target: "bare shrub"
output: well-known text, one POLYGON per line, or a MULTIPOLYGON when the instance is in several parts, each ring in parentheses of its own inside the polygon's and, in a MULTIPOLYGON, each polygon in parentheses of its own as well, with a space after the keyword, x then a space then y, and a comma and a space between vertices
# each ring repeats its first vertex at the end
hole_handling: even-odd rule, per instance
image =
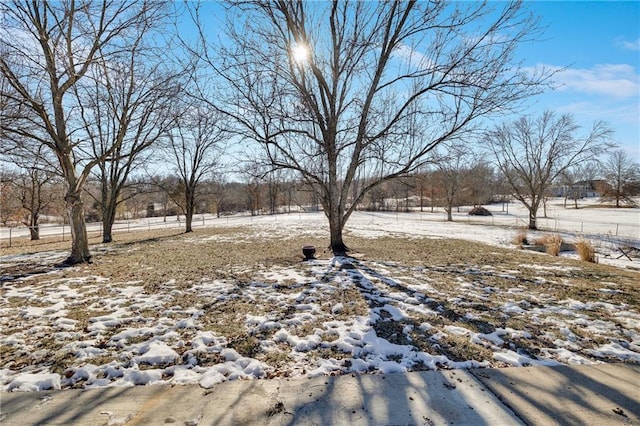
POLYGON ((535 240, 535 245, 544 245, 546 248, 546 253, 554 256, 558 256, 563 242, 562 237, 558 234, 553 234, 549 235, 545 235, 535 240))
POLYGON ((575 244, 576 250, 582 261, 593 263, 597 263, 597 261, 595 253, 595 249, 591 242, 581 237, 575 244))
POLYGON ((513 240, 513 244, 514 244, 520 248, 524 247, 523 246, 523 245, 528 245, 527 234, 526 230, 522 230, 515 235, 513 240))

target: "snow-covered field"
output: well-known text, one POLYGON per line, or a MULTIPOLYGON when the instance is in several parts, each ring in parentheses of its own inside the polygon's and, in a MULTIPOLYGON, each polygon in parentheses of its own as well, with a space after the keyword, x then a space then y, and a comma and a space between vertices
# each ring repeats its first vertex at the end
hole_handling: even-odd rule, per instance
MULTIPOLYGON (((580 200, 578 209, 574 208, 570 199, 565 209, 563 199, 555 198, 548 200, 546 218, 542 208, 538 214, 538 226, 541 230, 562 232, 570 236, 583 235, 598 241, 615 242, 631 239, 640 243, 640 208, 613 208, 600 206, 595 199, 580 200)), ((520 202, 512 202, 507 204, 496 204, 484 206, 494 214, 490 217, 470 216, 466 213, 471 207, 461 207, 460 212, 453 211, 454 221, 459 222, 510 227, 526 227, 528 223, 528 212, 520 202)), ((368 223, 375 228, 380 219, 386 222, 394 220, 409 232, 422 222, 444 222, 447 214, 440 208, 436 208, 432 213, 430 208, 424 207, 423 212, 416 208, 412 213, 386 213, 356 212, 354 216, 356 220, 350 222, 351 227, 355 222, 368 223)), ((277 221, 291 222, 309 220, 307 213, 293 212, 295 213, 252 217, 240 214, 218 218, 209 214, 194 216, 193 227, 226 226, 243 225, 247 223, 277 221)), ((140 219, 116 222, 113 233, 184 227, 184 217, 172 216, 140 219)), ((41 224, 40 233, 41 237, 54 236, 67 240, 71 237, 69 227, 52 224, 41 224)), ((5 243, 11 238, 27 237, 30 233, 26 227, 21 226, 13 228, 0 227, 0 241, 5 243)), ((99 235, 101 231, 101 223, 87 223, 87 229, 90 234, 99 235)))
MULTIPOLYGON (((531 254, 533 261, 506 265, 463 263, 434 265, 348 258, 327 258, 306 262, 259 265, 244 273, 247 279, 217 279, 201 274, 185 284, 168 275, 152 292, 145 282, 120 280, 94 274, 91 267, 79 266, 69 271, 51 267, 39 273, 12 276, 3 274, 0 298, 0 385, 4 391, 30 391, 79 387, 85 388, 158 384, 197 384, 207 389, 225 380, 354 373, 387 373, 440 368, 469 368, 609 362, 640 362, 640 317, 637 284, 639 260, 617 259, 615 235, 609 230, 593 241, 598 250, 600 263, 620 269, 622 275, 587 264, 564 262, 543 254, 531 254), (233 317, 238 331, 222 332, 224 319, 233 317), (586 278, 598 284, 581 290, 586 278)), ((347 227, 346 238, 398 237, 408 241, 458 238, 516 251, 512 243, 520 211, 512 204, 509 215, 494 206, 495 214, 486 225, 470 222, 464 214, 456 215, 456 223, 446 223, 423 213, 355 213, 347 227)), ((327 226, 320 213, 295 215, 208 219, 208 227, 244 227, 246 234, 195 233, 183 241, 195 247, 245 241, 286 240, 293 237, 327 238, 327 226)), ((566 210, 556 206, 550 209, 556 223, 566 220, 565 213, 575 221, 589 222, 591 229, 609 222, 628 226, 629 232, 617 238, 638 239, 639 209, 602 209, 566 210)), ((64 259, 66 252, 42 252, 37 254, 0 256, 2 269, 25 263, 48 266, 64 259)), ((95 247, 96 253, 107 253, 144 250, 135 246, 95 247)), ((577 237, 577 232, 561 232, 566 241, 577 237)))

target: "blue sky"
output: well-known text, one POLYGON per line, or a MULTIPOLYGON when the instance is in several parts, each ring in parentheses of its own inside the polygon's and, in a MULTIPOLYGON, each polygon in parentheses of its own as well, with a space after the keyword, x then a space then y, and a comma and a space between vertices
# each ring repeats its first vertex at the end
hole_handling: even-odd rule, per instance
MULTIPOLYGON (((634 160, 640 163, 640 1, 585 1, 525 0, 526 6, 541 18, 545 31, 538 41, 522 45, 517 57, 528 67, 567 68, 555 76, 556 89, 531 99, 531 105, 526 113, 536 115, 547 109, 560 113, 571 113, 582 127, 582 133, 587 132, 596 120, 604 120, 615 131, 614 140, 628 152, 634 160)), ((213 37, 222 29, 222 7, 214 1, 204 4, 203 16, 209 23, 207 29, 213 37)))
POLYGON ((623 2, 619 1, 533 1, 526 1, 528 7, 542 18, 542 22, 547 27, 542 41, 523 46, 520 55, 527 66, 569 67, 555 78, 558 88, 536 98, 531 108, 532 113, 545 109, 572 113, 586 131, 595 120, 605 120, 615 131, 614 139, 630 153, 636 161, 640 161, 640 1, 623 2))

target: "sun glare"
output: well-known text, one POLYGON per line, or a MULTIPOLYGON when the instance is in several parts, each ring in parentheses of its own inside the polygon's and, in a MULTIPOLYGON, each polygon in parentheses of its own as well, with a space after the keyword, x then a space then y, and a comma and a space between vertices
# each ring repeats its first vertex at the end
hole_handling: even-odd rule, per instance
POLYGON ((292 47, 291 52, 294 61, 300 64, 306 63, 309 57, 309 50, 306 45, 297 44, 292 47))

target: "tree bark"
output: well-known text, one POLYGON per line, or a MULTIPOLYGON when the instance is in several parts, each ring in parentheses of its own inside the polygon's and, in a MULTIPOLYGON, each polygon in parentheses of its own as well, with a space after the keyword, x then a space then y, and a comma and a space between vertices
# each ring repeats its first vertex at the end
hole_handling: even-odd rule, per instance
POLYGON ((30 233, 30 237, 32 241, 38 240, 40 239, 39 230, 39 226, 37 225, 33 225, 29 227, 30 233))
POLYGON ((334 256, 346 256, 350 249, 344 244, 342 235, 344 226, 344 222, 341 215, 337 214, 329 215, 330 235, 330 248, 334 256))
POLYGON ((30 238, 33 242, 40 239, 39 232, 39 227, 38 223, 39 215, 37 211, 37 207, 33 205, 30 215, 30 219, 28 224, 30 233, 30 238))
POLYGON ((109 243, 113 241, 112 235, 112 231, 113 225, 115 221, 116 209, 109 205, 104 207, 103 208, 103 218, 102 216, 103 224, 103 236, 102 243, 109 243))
POLYGON ((528 229, 533 230, 537 230, 537 211, 539 207, 539 202, 533 202, 529 207, 529 222, 528 229))
POLYGON ((116 199, 117 195, 113 193, 110 187, 105 168, 101 166, 102 182, 100 203, 102 215, 103 243, 108 243, 112 242, 112 228, 115 220, 116 208, 116 199))
POLYGON ((185 233, 188 233, 193 232, 192 227, 193 211, 191 210, 190 212, 189 210, 185 216, 185 217, 186 224, 185 233))
POLYGON ((72 244, 71 253, 64 263, 71 265, 87 262, 91 263, 91 256, 88 245, 88 240, 84 218, 84 210, 82 200, 79 191, 74 191, 73 189, 69 189, 65 197, 65 201, 71 227, 72 239, 72 244))
POLYGON ((188 189, 186 190, 185 199, 186 203, 185 210, 185 223, 186 221, 185 233, 189 233, 193 231, 192 228, 192 224, 193 216, 195 208, 195 198, 193 193, 188 189))

